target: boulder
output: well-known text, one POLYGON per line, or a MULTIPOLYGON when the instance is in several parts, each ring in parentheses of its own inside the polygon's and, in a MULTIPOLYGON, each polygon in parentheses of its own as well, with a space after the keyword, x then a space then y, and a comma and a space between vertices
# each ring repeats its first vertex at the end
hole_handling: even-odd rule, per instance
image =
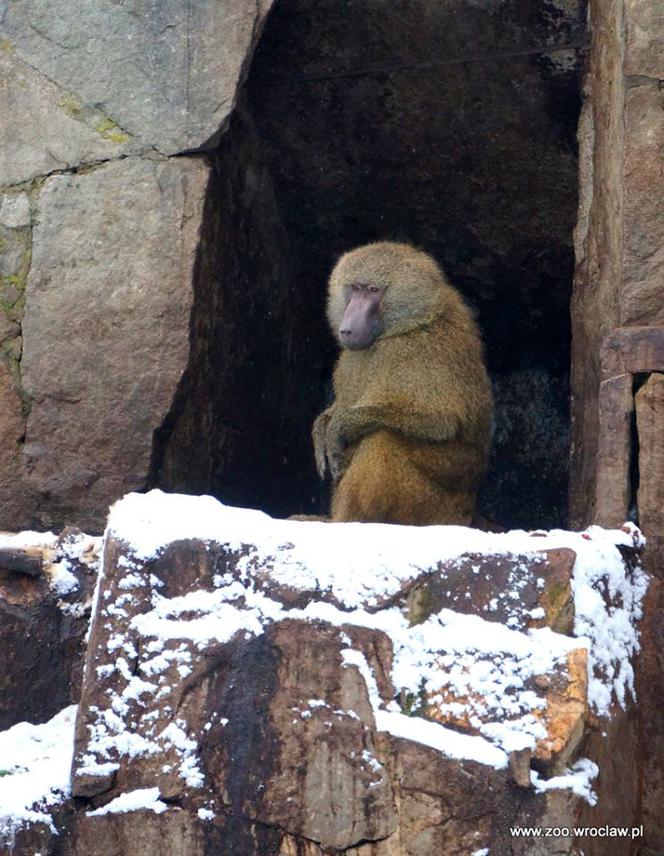
POLYGON ((64 707, 79 700, 85 648, 85 638, 91 609, 92 595, 97 573, 99 541, 76 530, 68 530, 59 537, 29 533, 16 536, 0 535, 0 705, 0 728, 6 729, 24 720, 34 723, 42 723, 54 716, 64 707))
MULTIPOLYGON (((87 160, 90 154, 123 155, 123 146, 137 140, 143 150, 156 149, 167 155, 212 145, 234 107, 236 91, 272 0, 218 2, 203 0, 192 7, 176 0, 138 7, 92 0, 78 7, 62 0, 44 4, 36 0, 4 6, 0 18, 0 45, 6 61, 16 63, 17 87, 23 83, 17 110, 4 111, 7 146, 0 147, 13 171, 21 163, 29 173, 40 174, 87 160), (55 150, 49 153, 48 139, 55 139, 55 150), (23 139, 31 140, 28 150, 23 150, 23 139), (33 134, 35 126, 41 126, 41 133, 33 134)), ((20 96, 11 90, 6 96, 12 104, 20 96)))
MULTIPOLYGON (((261 513, 225 507, 208 497, 177 497, 155 492, 130 495, 114 506, 110 517, 76 723, 70 799, 65 787, 40 804, 36 819, 11 817, 4 822, 6 846, 43 835, 43 814, 63 838, 68 856, 145 853, 168 846, 168 852, 262 856, 349 854, 356 856, 420 856, 509 851, 511 824, 537 825, 547 819, 571 826, 583 810, 597 823, 606 816, 595 794, 599 755, 620 757, 620 774, 630 783, 638 760, 600 736, 615 722, 631 735, 632 658, 638 647, 636 628, 647 580, 639 566, 639 530, 488 534, 458 527, 418 528, 276 521, 261 513), (595 734, 594 757, 580 757, 595 734), (561 612, 544 607, 560 600, 568 604, 561 612)), ((571 839, 557 852, 572 853, 571 839)), ((62 727, 57 717, 44 728, 62 727)), ((71 758, 65 750, 58 769, 71 758)))
POLYGON ((110 162, 86 173, 54 176, 46 181, 37 200, 38 215, 33 230, 32 263, 26 289, 21 376, 23 390, 31 401, 21 453, 23 479, 35 498, 31 510, 36 525, 46 528, 72 520, 89 531, 99 530, 111 499, 145 483, 150 464, 154 431, 165 418, 188 363, 190 314, 194 299, 193 272, 209 169, 201 159, 157 160, 131 159, 110 162))

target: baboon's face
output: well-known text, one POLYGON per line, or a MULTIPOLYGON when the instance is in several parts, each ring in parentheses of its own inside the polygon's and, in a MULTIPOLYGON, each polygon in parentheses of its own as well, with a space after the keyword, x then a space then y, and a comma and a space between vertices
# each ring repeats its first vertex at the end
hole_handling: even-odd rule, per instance
POLYGON ((346 285, 344 289, 345 308, 338 332, 339 339, 343 347, 352 350, 361 350, 370 347, 383 331, 381 315, 381 303, 385 289, 376 283, 353 282, 346 285))

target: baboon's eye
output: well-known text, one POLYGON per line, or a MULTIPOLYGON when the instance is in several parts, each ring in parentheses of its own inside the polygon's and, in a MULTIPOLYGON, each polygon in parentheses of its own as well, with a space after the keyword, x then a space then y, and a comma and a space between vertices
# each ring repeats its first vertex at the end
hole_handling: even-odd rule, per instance
POLYGON ((352 291, 356 292, 361 290, 361 286, 359 284, 355 283, 352 283, 350 287, 352 291))
POLYGON ((372 293, 378 293, 380 289, 378 285, 372 284, 373 285, 369 285, 369 291, 372 293))

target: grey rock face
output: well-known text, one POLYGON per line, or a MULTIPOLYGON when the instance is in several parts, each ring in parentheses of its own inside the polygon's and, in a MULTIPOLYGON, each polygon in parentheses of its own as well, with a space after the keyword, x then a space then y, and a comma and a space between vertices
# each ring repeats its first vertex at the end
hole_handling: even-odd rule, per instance
POLYGON ((14 52, 7 54, 0 49, 0 113, 0 185, 9 186, 58 170, 64 170, 76 165, 120 156, 140 147, 132 139, 98 110, 85 107, 79 98, 62 88, 18 58, 14 52))
MULTIPOLYGON (((32 74, 43 79, 38 83, 31 80, 24 97, 33 100, 43 98, 51 80, 84 106, 93 106, 102 113, 102 131, 118 128, 141 141, 144 147, 153 147, 167 154, 202 147, 219 131, 232 109, 237 85, 272 0, 248 3, 243 0, 199 0, 185 4, 176 0, 154 3, 132 0, 127 3, 105 3, 100 0, 76 4, 65 0, 28 0, 0 5, 0 36, 5 52, 10 51, 33 68, 32 74)), ((62 127, 50 135, 58 146, 66 134, 62 127)), ((23 121, 31 128, 31 112, 23 109, 23 121)), ((17 163, 14 151, 7 155, 8 163, 17 163)), ((36 165, 34 155, 28 154, 25 163, 36 165)), ((42 159, 48 161, 48 149, 44 147, 42 159)))
POLYGON ((192 274, 208 171, 200 158, 162 162, 133 159, 109 163, 85 175, 56 175, 47 181, 39 198, 23 329, 22 384, 32 401, 23 453, 28 482, 40 496, 41 522, 50 526, 50 509, 77 508, 85 525, 96 528, 112 497, 141 486, 148 468, 154 431, 164 417, 187 362, 190 309, 193 301, 192 274))

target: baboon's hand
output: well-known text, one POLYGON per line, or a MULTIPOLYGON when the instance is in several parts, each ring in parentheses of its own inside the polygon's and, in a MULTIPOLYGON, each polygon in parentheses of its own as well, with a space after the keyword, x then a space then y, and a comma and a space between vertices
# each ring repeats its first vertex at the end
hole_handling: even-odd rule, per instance
POLYGON ((327 436, 328 426, 332 416, 331 407, 319 414, 314 423, 312 429, 312 434, 316 466, 320 478, 324 479, 327 468, 327 436))

